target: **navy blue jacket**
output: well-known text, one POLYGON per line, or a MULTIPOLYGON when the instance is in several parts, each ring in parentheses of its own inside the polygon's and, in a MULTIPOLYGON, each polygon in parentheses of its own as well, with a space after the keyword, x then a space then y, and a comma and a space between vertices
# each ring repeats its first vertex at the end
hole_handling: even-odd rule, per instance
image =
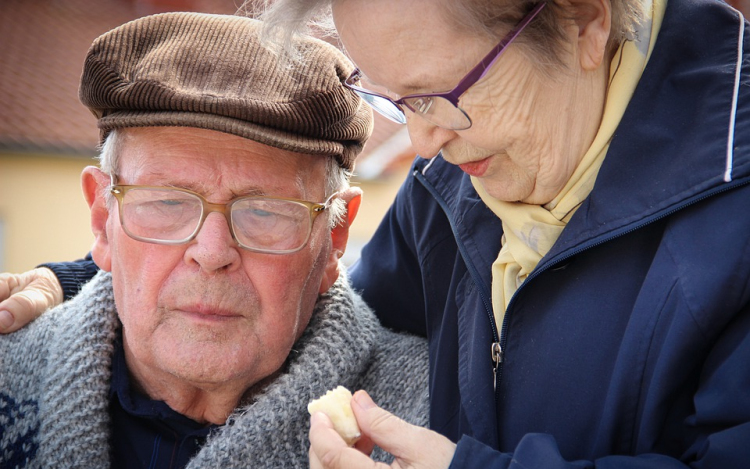
MULTIPOLYGON (((575 214, 553 248, 513 296, 499 334, 494 325, 491 306, 491 265, 500 250, 501 223, 479 198, 466 175, 442 159, 417 160, 389 212, 349 277, 386 326, 428 336, 430 344, 431 427, 459 443, 452 467, 503 468, 685 468, 750 468, 750 145, 750 84, 735 85, 743 23, 738 13, 721 3, 701 0, 670 0, 653 54, 613 140, 592 192, 575 214), (495 391, 491 348, 500 339, 502 352, 495 391)), ((742 81, 750 76, 750 37, 745 35, 742 81)))

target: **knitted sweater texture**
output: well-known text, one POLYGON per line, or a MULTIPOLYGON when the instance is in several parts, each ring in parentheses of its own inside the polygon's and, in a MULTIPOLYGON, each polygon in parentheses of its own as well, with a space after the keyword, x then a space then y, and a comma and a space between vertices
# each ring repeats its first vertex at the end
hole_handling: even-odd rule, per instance
MULTIPOLYGON (((281 374, 247 405, 239 407, 225 424, 211 434, 202 448, 189 463, 188 468, 292 468, 308 466, 308 418, 306 403, 338 385, 367 390, 378 403, 411 423, 426 426, 428 411, 427 345, 423 339, 392 332, 382 327, 367 306, 349 287, 346 278, 341 278, 318 302, 309 326, 294 347, 281 374)), ((108 411, 112 356, 119 327, 109 273, 100 272, 74 299, 47 313, 22 331, 0 337, 0 468, 78 467, 85 468, 104 468, 110 465, 110 420, 108 411)), ((374 458, 388 461, 388 455, 377 449, 374 458)))

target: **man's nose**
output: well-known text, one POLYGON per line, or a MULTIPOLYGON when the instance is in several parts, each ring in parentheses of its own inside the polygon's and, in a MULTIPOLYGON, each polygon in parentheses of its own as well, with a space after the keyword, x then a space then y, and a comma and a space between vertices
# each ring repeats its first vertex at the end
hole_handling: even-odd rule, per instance
POLYGON ((221 270, 231 271, 237 269, 241 263, 240 248, 233 239, 227 219, 221 213, 213 212, 207 216, 196 237, 190 244, 185 253, 185 260, 188 264, 196 262, 205 272, 213 272, 221 270))
POLYGON ((407 120, 406 124, 413 147, 417 154, 423 158, 430 159, 437 155, 439 152, 448 142, 457 137, 457 135, 455 131, 439 127, 431 123, 425 119, 407 110, 406 112, 407 120))

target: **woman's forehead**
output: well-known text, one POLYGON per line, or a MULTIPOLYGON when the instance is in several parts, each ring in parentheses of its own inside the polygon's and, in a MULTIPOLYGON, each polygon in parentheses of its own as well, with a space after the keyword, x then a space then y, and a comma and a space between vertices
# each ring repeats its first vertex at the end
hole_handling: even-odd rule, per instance
POLYGON ((484 56, 493 45, 490 39, 458 31, 446 22, 443 15, 428 10, 418 21, 405 16, 423 14, 410 3, 401 8, 381 13, 376 21, 367 21, 369 5, 359 0, 347 0, 341 3, 342 10, 334 13, 334 17, 341 41, 347 53, 371 83, 400 95, 422 92, 441 91, 450 88, 484 56))

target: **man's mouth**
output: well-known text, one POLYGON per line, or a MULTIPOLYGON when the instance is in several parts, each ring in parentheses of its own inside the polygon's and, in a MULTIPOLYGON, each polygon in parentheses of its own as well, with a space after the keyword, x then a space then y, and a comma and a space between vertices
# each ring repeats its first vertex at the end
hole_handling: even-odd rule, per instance
POLYGON ((206 305, 193 305, 177 308, 180 311, 198 317, 220 319, 228 319, 240 317, 242 316, 236 312, 224 309, 211 307, 206 305))

